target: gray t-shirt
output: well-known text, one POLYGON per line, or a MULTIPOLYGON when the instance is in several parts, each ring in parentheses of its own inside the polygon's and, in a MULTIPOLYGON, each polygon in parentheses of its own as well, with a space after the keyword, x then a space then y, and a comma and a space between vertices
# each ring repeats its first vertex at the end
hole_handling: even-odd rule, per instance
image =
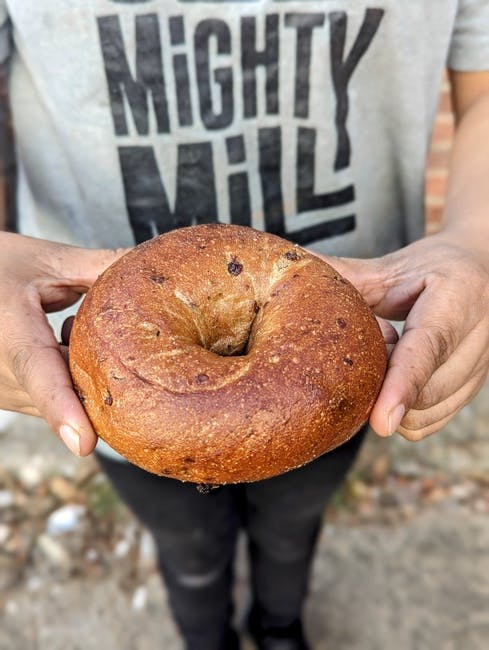
POLYGON ((280 235, 321 252, 368 258, 391 251, 424 234, 424 171, 427 149, 445 65, 458 70, 489 69, 489 1, 481 0, 218 0, 203 2, 195 0, 0 0, 0 58, 10 62, 10 89, 18 162, 18 225, 21 233, 92 247, 124 247, 175 227, 213 220, 251 225, 280 235))
POLYGON ((392 250, 423 234, 423 174, 426 152, 445 64, 460 70, 489 69, 489 2, 484 0, 274 1, 84 0, 0 0, 0 53, 11 60, 10 88, 19 163, 18 186, 19 230, 36 236, 89 246, 126 246, 174 227, 214 219, 247 224, 276 233, 320 251, 357 256, 373 256, 392 250))

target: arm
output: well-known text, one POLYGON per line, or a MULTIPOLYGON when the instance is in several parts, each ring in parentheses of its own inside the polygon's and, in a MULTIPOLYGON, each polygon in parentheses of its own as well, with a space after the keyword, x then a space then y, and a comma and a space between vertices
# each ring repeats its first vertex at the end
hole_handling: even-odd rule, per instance
POLYGON ((344 259, 333 262, 359 289, 377 314, 384 318, 406 321, 403 333, 392 353, 383 387, 369 421, 378 434, 386 436, 397 430, 409 440, 418 440, 440 429, 477 394, 486 379, 489 367, 489 72, 452 73, 452 79, 457 125, 451 161, 443 224, 441 231, 382 258, 365 261, 344 259))

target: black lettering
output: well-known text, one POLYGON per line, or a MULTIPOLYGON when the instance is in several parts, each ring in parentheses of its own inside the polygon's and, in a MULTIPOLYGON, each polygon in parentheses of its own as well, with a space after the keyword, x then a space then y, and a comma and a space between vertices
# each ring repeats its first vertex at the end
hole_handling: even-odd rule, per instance
POLYGON ((173 55, 173 64, 178 116, 180 126, 189 126, 193 125, 192 106, 190 90, 190 82, 188 68, 187 55, 182 53, 173 55))
POLYGON ((169 18, 169 22, 170 38, 171 45, 181 45, 185 44, 185 34, 184 21, 183 16, 173 16, 169 18))
POLYGON ((241 22, 241 59, 243 75, 243 100, 245 117, 255 117, 257 113, 257 93, 256 70, 257 66, 264 66, 266 73, 265 91, 266 95, 266 114, 278 114, 279 110, 279 18, 277 14, 270 14, 266 16, 265 29, 265 48, 261 51, 256 50, 256 17, 242 17, 241 22))
POLYGON ((351 148, 349 136, 346 126, 349 108, 348 85, 354 70, 367 50, 375 35, 385 11, 381 9, 367 9, 360 29, 348 55, 345 57, 345 46, 347 26, 347 14, 343 11, 329 13, 330 29, 331 72, 336 98, 335 122, 337 131, 337 149, 334 168, 337 171, 349 166, 351 148))
POLYGON ((130 223, 137 244, 175 227, 173 219, 166 225, 162 216, 170 213, 167 195, 161 180, 154 152, 152 147, 119 147, 118 150, 126 201, 130 223))
POLYGON ((228 191, 229 195, 231 223, 246 226, 251 226, 251 206, 247 172, 237 172, 239 173, 230 174, 228 178, 228 191))
MULTIPOLYGON (((298 129, 297 154, 297 212, 300 213, 334 207, 352 202, 355 198, 354 186, 350 185, 338 190, 321 194, 314 194, 315 174, 315 158, 316 130, 307 128, 302 127, 298 129)), ((288 233, 287 237, 299 245, 306 245, 319 240, 340 235, 352 230, 356 227, 355 214, 338 218, 334 218, 300 230, 288 233)))
POLYGON ((170 208, 167 194, 161 179, 155 155, 152 147, 140 147, 136 146, 122 147, 118 149, 129 219, 137 244, 156 235, 176 228, 201 223, 206 223, 217 220, 217 207, 212 150, 211 143, 179 144, 177 162, 177 182, 175 206, 173 213, 170 208))
MULTIPOLYGON (((228 177, 228 188, 230 207, 231 222, 235 224, 247 226, 251 226, 251 205, 248 180, 248 173, 244 171, 231 174, 228 177)), ((245 145, 243 136, 239 135, 230 137, 226 139, 226 146, 228 162, 233 165, 246 162, 246 156, 245 145)))
MULTIPOLYGON (((183 53, 178 53, 173 56, 174 85, 177 104, 178 121, 180 126, 193 126, 192 104, 191 100, 190 83, 187 54, 183 53)), ((169 20, 170 42, 172 46, 185 45, 186 41, 185 34, 185 26, 183 16, 171 16, 169 20)))
POLYGON ((240 136, 233 136, 226 138, 226 148, 228 160, 230 164, 236 164, 240 163, 245 162, 246 156, 244 138, 241 134, 240 136))
POLYGON ((295 27, 297 31, 295 84, 294 117, 307 118, 309 114, 310 78, 311 52, 313 29, 323 25, 325 16, 324 13, 313 13, 309 14, 301 13, 291 13, 285 15, 285 25, 291 27, 295 27))
POLYGON ((212 37, 216 37, 218 54, 231 54, 231 36, 229 28, 224 21, 215 19, 208 19, 200 22, 197 26, 194 36, 197 80, 198 84, 201 119, 207 129, 223 129, 231 124, 234 112, 233 89, 233 75, 231 67, 219 67, 214 70, 214 81, 221 87, 221 112, 215 112, 212 102, 209 57, 209 42, 212 37))
POLYGON ((281 180, 281 127, 274 127, 272 128, 261 128, 258 133, 259 141, 259 167, 263 200, 263 205, 265 225, 265 230, 270 233, 283 236, 285 231, 283 207, 283 200, 281 180))
POLYGON ((344 217, 334 218, 316 225, 305 228, 301 230, 292 232, 287 234, 287 238, 296 243, 303 246, 307 245, 316 241, 344 234, 355 229, 356 225, 355 215, 351 214, 344 217))
POLYGON ((147 135, 149 131, 148 106, 148 94, 151 95, 155 113, 158 133, 169 133, 168 109, 163 70, 158 18, 156 14, 136 16, 136 80, 132 76, 126 56, 120 22, 118 16, 106 16, 97 18, 101 47, 103 56, 115 133, 119 135, 128 135, 128 127, 124 109, 124 93, 130 107, 138 134, 147 135))
POLYGON ((212 145, 209 141, 205 143, 183 144, 178 146, 177 183, 175 209, 176 227, 180 227, 202 223, 216 222, 218 213, 216 195, 212 145))
POLYGON ((316 132, 314 129, 299 127, 298 131, 297 150, 297 209, 298 213, 328 208, 352 202, 354 199, 354 188, 352 184, 339 190, 322 194, 314 194, 315 174, 315 156, 316 132))

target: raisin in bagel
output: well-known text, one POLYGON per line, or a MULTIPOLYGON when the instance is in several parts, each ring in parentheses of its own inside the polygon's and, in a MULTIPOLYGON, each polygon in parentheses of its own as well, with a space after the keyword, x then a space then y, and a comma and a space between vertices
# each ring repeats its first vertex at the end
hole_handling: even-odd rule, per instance
POLYGON ((253 481, 276 475, 304 464, 348 440, 367 419, 382 383, 386 365, 385 344, 373 314, 353 286, 322 260, 280 238, 244 227, 213 224, 179 229, 139 245, 108 268, 89 291, 75 319, 70 341, 70 367, 76 389, 97 434, 132 463, 154 473, 193 482, 218 484, 253 481))

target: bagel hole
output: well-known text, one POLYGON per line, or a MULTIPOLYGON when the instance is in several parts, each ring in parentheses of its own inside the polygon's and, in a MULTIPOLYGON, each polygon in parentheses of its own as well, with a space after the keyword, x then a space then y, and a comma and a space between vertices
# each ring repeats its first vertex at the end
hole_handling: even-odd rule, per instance
POLYGON ((247 341, 237 344, 233 342, 229 343, 224 343, 221 341, 216 342, 218 343, 212 345, 208 349, 219 356, 230 357, 245 356, 247 348, 247 341))
POLYGON ((253 341, 253 333, 257 319, 261 311, 260 306, 256 300, 247 300, 239 303, 238 309, 229 309, 224 319, 220 321, 215 311, 203 327, 197 328, 201 346, 213 353, 223 357, 231 357, 246 356, 250 351, 253 341))

